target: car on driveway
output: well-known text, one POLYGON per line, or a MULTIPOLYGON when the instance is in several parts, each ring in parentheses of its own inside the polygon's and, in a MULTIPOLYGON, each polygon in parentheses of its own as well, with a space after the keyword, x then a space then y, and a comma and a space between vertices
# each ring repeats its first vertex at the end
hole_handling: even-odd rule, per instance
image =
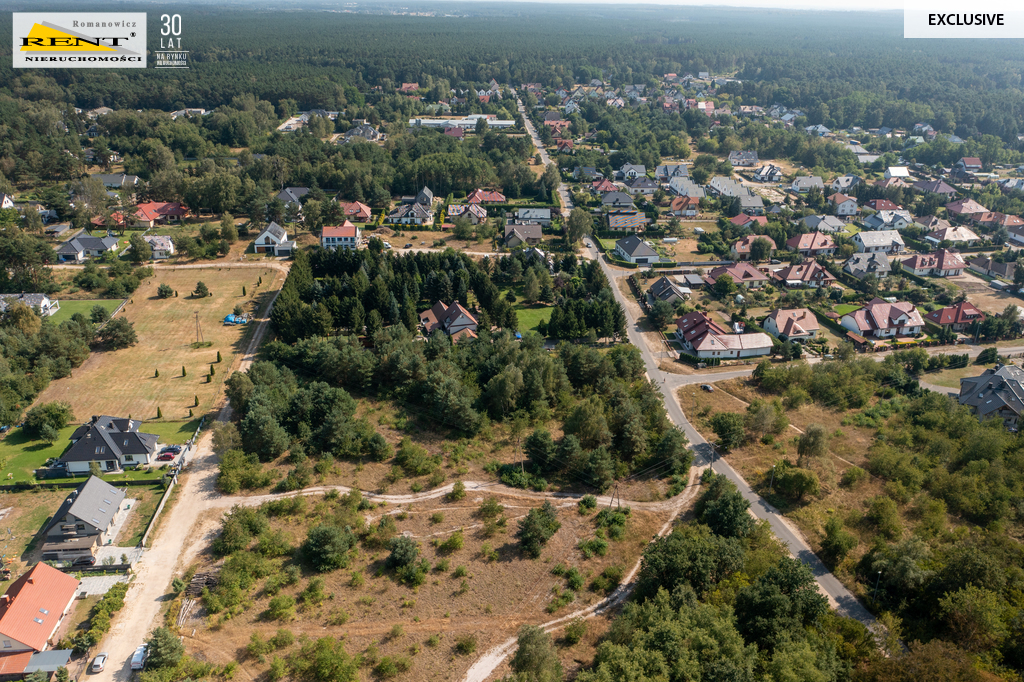
POLYGON ((143 670, 148 658, 148 649, 147 645, 143 644, 136 649, 131 659, 130 666, 130 670, 143 670))
POLYGON ((100 653, 94 658, 90 668, 90 673, 98 673, 104 670, 108 655, 107 653, 100 653))
POLYGON ((93 566, 96 562, 96 558, 93 556, 82 556, 77 558, 72 562, 72 566, 93 566))
POLYGON ((710 384, 703 384, 700 386, 703 391, 710 392, 714 392, 714 386, 710 384))
POLYGON ((408 249, 413 247, 413 243, 409 242, 411 243, 408 243, 402 248, 407 249, 408 249))
POLYGON ((177 455, 173 452, 165 452, 156 457, 157 461, 170 461, 174 460, 177 455))

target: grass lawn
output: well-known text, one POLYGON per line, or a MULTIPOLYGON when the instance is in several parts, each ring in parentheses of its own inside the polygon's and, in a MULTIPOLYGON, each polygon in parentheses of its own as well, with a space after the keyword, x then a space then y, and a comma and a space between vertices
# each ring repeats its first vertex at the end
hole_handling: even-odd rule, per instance
POLYGON ((40 440, 31 440, 22 428, 13 428, 0 443, 0 480, 5 483, 30 482, 34 480, 33 470, 43 465, 48 458, 61 456, 69 444, 69 438, 77 426, 77 424, 61 429, 59 438, 54 444, 50 445, 40 440))
POLYGON ((517 314, 521 333, 528 330, 537 331, 538 326, 542 321, 546 323, 550 318, 555 307, 541 304, 539 305, 527 305, 523 303, 516 303, 513 307, 517 314))
POLYGON ((839 304, 834 307, 835 312, 841 316, 849 313, 859 309, 863 306, 855 304, 839 304))
POLYGON ((954 389, 960 389, 960 379, 970 377, 979 376, 987 369, 994 367, 994 363, 984 365, 972 364, 966 367, 954 369, 947 369, 932 373, 925 373, 920 377, 924 382, 954 389))
POLYGON ((184 270, 157 270, 155 276, 145 280, 121 313, 134 325, 139 343, 126 349, 94 352, 72 375, 52 382, 37 401, 61 400, 70 403, 79 420, 92 415, 132 415, 134 419, 148 420, 156 418, 158 408, 166 420, 178 421, 191 419, 190 410, 197 416, 217 408, 223 397, 223 383, 246 343, 250 325, 225 326, 222 319, 239 304, 248 312, 256 312, 283 282, 283 273, 269 268, 231 269, 212 265, 207 268, 184 270), (189 295, 198 281, 203 281, 213 294, 205 298, 194 298, 189 295), (159 299, 155 293, 160 284, 166 284, 178 292, 178 297, 159 299), (203 339, 211 345, 201 348, 191 348, 197 334, 197 315, 203 339), (205 379, 212 365, 215 371, 210 383, 205 379), (219 351, 222 361, 215 363, 219 351))
POLYGON ((132 515, 122 528, 116 540, 116 545, 120 547, 136 547, 141 541, 142 537, 154 514, 157 506, 164 492, 163 486, 159 484, 151 486, 131 486, 126 495, 137 500, 131 511, 132 515))
POLYGON ((121 304, 122 299, 103 299, 99 300, 60 300, 60 309, 50 318, 56 325, 71 318, 75 313, 81 313, 88 318, 94 305, 99 305, 103 307, 110 313, 121 304))
POLYGON ((139 430, 145 433, 152 433, 160 436, 161 445, 172 444, 182 444, 189 440, 199 425, 200 419, 196 418, 189 421, 156 421, 146 422, 141 425, 139 430))
POLYGON ((612 239, 599 239, 596 241, 599 241, 605 249, 610 251, 615 249, 616 240, 612 239))

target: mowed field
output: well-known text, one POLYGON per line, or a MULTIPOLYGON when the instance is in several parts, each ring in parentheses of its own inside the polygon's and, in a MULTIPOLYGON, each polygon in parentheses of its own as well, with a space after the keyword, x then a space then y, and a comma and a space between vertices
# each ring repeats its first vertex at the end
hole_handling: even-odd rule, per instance
POLYGON ((139 343, 127 349, 94 352, 71 376, 52 382, 36 402, 60 400, 70 403, 78 422, 98 414, 129 415, 137 419, 155 419, 159 407, 165 420, 188 419, 190 408, 198 416, 216 407, 221 400, 223 383, 244 346, 249 325, 225 326, 222 319, 240 303, 250 314, 264 306, 283 282, 285 274, 272 268, 222 268, 212 267, 199 269, 157 269, 155 276, 146 280, 119 314, 133 322, 139 343), (189 296, 198 281, 203 281, 214 295, 200 299, 189 296), (159 299, 156 294, 158 286, 164 282, 178 292, 178 297, 159 299), (209 347, 195 348, 197 312, 203 340, 210 343, 209 347), (206 377, 212 364, 216 372, 208 384, 206 377), (223 362, 215 363, 219 350, 223 362), (264 284, 256 285, 261 276, 264 284))

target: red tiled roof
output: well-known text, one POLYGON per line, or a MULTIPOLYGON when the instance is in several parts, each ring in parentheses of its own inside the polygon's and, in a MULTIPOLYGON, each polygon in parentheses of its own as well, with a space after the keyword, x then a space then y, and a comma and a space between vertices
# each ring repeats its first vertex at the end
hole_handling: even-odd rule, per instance
POLYGON ((356 226, 347 219, 341 226, 324 226, 322 234, 323 237, 356 237, 356 226))
POLYGON ((797 265, 791 265, 774 272, 773 275, 776 280, 783 281, 818 282, 830 282, 835 280, 836 278, 816 261, 809 261, 811 262, 797 265))
POLYGON ((747 235, 732 245, 734 249, 737 253, 749 253, 753 242, 758 239, 764 239, 768 241, 772 249, 776 249, 777 247, 773 239, 770 237, 763 235, 747 235))
POLYGON ((967 215, 987 212, 988 209, 973 199, 967 198, 948 203, 945 207, 948 212, 963 215, 967 215))
POLYGON ((837 205, 850 200, 856 201, 857 200, 853 197, 837 192, 828 198, 831 202, 837 205))
POLYGON ((877 211, 886 210, 900 210, 901 207, 889 200, 883 199, 875 199, 867 201, 867 206, 877 211))
POLYGON ((25 671, 25 669, 29 664, 34 652, 32 651, 24 651, 20 652, 0 655, 0 676, 19 675, 25 671))
POLYGON ((819 331, 820 327, 814 314, 806 308, 784 310, 774 310, 767 317, 774 320, 780 333, 790 337, 797 335, 813 334, 819 331))
MULTIPOLYGON (((601 192, 608 192, 615 191, 618 189, 612 182, 607 179, 602 178, 602 179, 593 181, 591 184, 593 190, 601 192)), ((676 210, 674 205, 673 201, 673 210, 676 210)))
POLYGON ((730 219, 730 222, 738 226, 746 226, 756 222, 759 225, 763 226, 767 225, 768 219, 764 216, 750 216, 746 214, 740 214, 730 219))
POLYGON ((43 563, 37 563, 31 570, 12 583, 5 594, 6 599, 0 600, 0 634, 23 643, 38 651, 44 649, 64 610, 74 597, 79 585, 79 580, 43 563))
POLYGON ((179 218, 187 215, 188 211, 180 202, 149 202, 136 205, 136 216, 140 220, 150 221, 159 219, 163 217, 175 217, 179 218))
POLYGON ((963 301, 953 306, 947 307, 932 312, 925 315, 924 319, 939 325, 961 324, 984 320, 986 315, 973 304, 968 301, 963 301))
POLYGON ((835 245, 833 240, 829 235, 818 232, 811 232, 797 235, 786 241, 786 246, 799 250, 813 250, 834 249, 835 245))
POLYGON ((355 217, 364 221, 369 220, 372 216, 372 209, 367 205, 361 202, 356 201, 354 202, 338 202, 344 215, 348 218, 355 217))
POLYGON ((940 249, 930 254, 917 254, 903 261, 903 265, 909 269, 918 270, 924 268, 939 270, 947 270, 964 269, 967 265, 959 254, 945 249, 940 249))
POLYGON ((730 276, 738 284, 753 281, 757 282, 762 281, 767 281, 768 277, 756 268, 745 261, 743 261, 727 266, 722 266, 712 269, 707 276, 708 280, 712 283, 724 274, 730 276))
POLYGON ((507 199, 502 193, 492 190, 476 189, 467 196, 467 203, 504 203, 507 199))

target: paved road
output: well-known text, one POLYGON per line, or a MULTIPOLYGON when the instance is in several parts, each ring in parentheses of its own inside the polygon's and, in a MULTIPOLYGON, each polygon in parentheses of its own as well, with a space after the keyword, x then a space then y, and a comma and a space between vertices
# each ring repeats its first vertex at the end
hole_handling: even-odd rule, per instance
MULTIPOLYGON (((711 465, 716 472, 724 475, 735 484, 758 518, 767 520, 776 536, 783 542, 794 556, 809 565, 821 589, 839 612, 872 627, 876 624, 874 617, 857 599, 827 568, 813 552, 798 532, 788 524, 777 510, 756 494, 747 482, 724 460, 716 457, 713 447, 696 431, 685 416, 675 395, 678 386, 733 378, 726 374, 676 375, 663 372, 641 335, 637 322, 631 319, 626 327, 630 342, 640 350, 649 376, 661 389, 665 396, 665 405, 670 419, 682 429, 693 446, 697 466, 711 465)), ((610 282, 621 274, 612 270, 591 243, 587 257, 598 259, 610 282)), ((629 318, 628 306, 625 298, 617 286, 611 285, 611 289, 629 318)), ((741 376, 750 373, 751 369, 729 374, 741 376)))
MULTIPOLYGON (((529 117, 521 100, 517 96, 517 103, 518 109, 523 118, 525 127, 541 157, 541 160, 545 168, 553 162, 542 144, 539 136, 532 122, 529 117)), ((567 184, 560 181, 558 188, 558 192, 562 208, 562 216, 567 218, 573 207, 567 184)))

